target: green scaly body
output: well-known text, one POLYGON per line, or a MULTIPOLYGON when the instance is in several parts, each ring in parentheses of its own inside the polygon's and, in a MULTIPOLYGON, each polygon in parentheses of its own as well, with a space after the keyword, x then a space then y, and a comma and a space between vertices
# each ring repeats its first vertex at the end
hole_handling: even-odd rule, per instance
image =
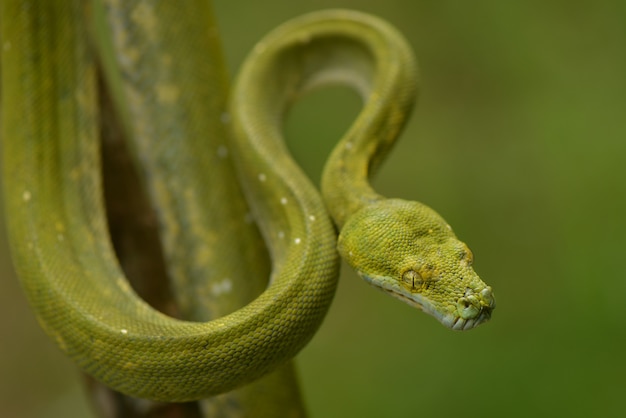
MULTIPOLYGON (((488 319, 495 304, 490 290, 471 269, 471 251, 455 238, 447 224, 434 211, 418 203, 382 198, 369 187, 368 177, 393 142, 411 108, 415 87, 415 64, 405 40, 385 22, 365 14, 338 10, 314 13, 285 24, 260 42, 244 65, 234 89, 229 113, 212 118, 213 134, 232 130, 234 139, 207 138, 182 144, 173 129, 171 138, 152 138, 148 119, 136 118, 146 104, 141 92, 125 86, 125 116, 152 200, 162 203, 160 219, 164 229, 164 246, 171 261, 192 251, 198 265, 208 268, 209 251, 201 240, 220 242, 212 233, 184 235, 194 229, 194 219, 212 214, 192 211, 206 206, 197 195, 208 193, 193 153, 203 154, 203 142, 211 140, 220 157, 233 156, 248 200, 273 258, 270 284, 259 297, 231 314, 206 322, 181 321, 157 312, 137 297, 125 280, 109 242, 101 192, 97 133, 96 62, 89 45, 79 2, 26 2, 15 1, 3 3, 3 93, 4 193, 12 253, 19 276, 43 327, 81 368, 113 388, 135 396, 168 401, 197 399, 234 389, 268 373, 295 355, 315 333, 332 300, 338 271, 337 240, 327 207, 340 231, 338 251, 368 282, 430 313, 454 329, 468 329, 488 319), (357 89, 365 99, 362 112, 329 159, 323 179, 324 200, 289 156, 281 138, 281 122, 288 105, 311 88, 330 83, 345 83, 357 89), (167 160, 171 155, 184 155, 174 167, 167 160)), ((135 77, 141 85, 140 51, 156 33, 151 10, 136 10, 129 22, 113 32, 113 46, 126 80, 135 77)), ((185 94, 194 94, 192 85, 167 84, 167 68, 148 68, 155 92, 151 106, 177 108, 185 94)), ((201 273, 173 267, 171 277, 184 282, 187 276, 201 273)), ((244 222, 240 215, 232 223, 244 222)))

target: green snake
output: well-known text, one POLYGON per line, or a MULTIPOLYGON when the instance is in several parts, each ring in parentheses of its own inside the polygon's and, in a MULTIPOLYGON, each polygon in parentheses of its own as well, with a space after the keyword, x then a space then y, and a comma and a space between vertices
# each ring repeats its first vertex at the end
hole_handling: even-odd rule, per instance
MULTIPOLYGON (((218 158, 233 158, 249 205, 267 244, 273 264, 269 284, 260 296, 231 314, 206 322, 183 321, 160 313, 142 301, 128 285, 108 239, 99 166, 96 89, 96 62, 85 38, 89 32, 81 18, 80 2, 43 2, 3 1, 2 118, 4 195, 9 237, 15 266, 31 304, 43 328, 82 369, 116 390, 139 397, 168 401, 200 399, 239 387, 263 376, 297 354, 316 332, 333 298, 338 270, 338 252, 368 283, 436 317, 443 325, 458 330, 470 329, 489 319, 495 303, 491 290, 472 269, 472 253, 437 213, 421 203, 386 198, 373 191, 368 180, 399 134, 412 107, 416 89, 416 64, 407 42, 393 27, 376 17, 352 11, 334 10, 308 14, 280 26, 257 44, 240 71, 231 96, 229 111, 214 119, 229 136, 217 139, 218 158), (325 167, 322 182, 322 197, 289 155, 282 138, 282 121, 291 104, 311 89, 330 84, 347 84, 363 97, 363 107, 355 122, 334 149, 325 167)), ((167 197, 172 211, 180 210, 197 193, 206 191, 201 176, 190 177, 190 184, 176 183, 177 176, 185 177, 186 167, 152 163, 159 174, 145 181, 150 191, 167 197)), ((154 143, 135 142, 140 154, 161 147, 166 157, 185 148, 173 132, 172 138, 153 139, 154 143)), ((113 50, 126 41, 128 49, 116 52, 122 67, 133 68, 135 38, 113 30, 118 42, 107 46, 113 50)), ((157 83, 153 106, 176 104, 180 92, 176 86, 157 83)), ((126 125, 136 123, 129 115, 144 102, 129 89, 126 94, 126 125)), ((150 14, 135 20, 150 37, 150 14)), ((124 84, 111 75, 113 89, 124 84)))

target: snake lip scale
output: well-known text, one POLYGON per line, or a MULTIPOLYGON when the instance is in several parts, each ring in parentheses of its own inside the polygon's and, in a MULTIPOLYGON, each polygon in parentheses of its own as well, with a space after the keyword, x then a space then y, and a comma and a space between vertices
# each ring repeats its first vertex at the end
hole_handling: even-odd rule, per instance
MULTIPOLYGON (((471 329, 489 320, 495 305, 495 298, 493 300, 491 288, 487 286, 480 293, 481 301, 477 303, 475 314, 469 318, 464 318, 457 310, 453 313, 442 313, 441 310, 436 309, 428 299, 421 294, 408 292, 401 287, 396 285, 396 282, 387 278, 369 276, 359 271, 358 275, 375 288, 424 312, 434 317, 445 326, 456 331, 463 331, 471 329)), ((469 295, 473 295, 472 289, 466 289, 465 295, 457 301, 457 305, 462 305, 469 295)), ((462 307, 458 310, 463 311, 462 307)))

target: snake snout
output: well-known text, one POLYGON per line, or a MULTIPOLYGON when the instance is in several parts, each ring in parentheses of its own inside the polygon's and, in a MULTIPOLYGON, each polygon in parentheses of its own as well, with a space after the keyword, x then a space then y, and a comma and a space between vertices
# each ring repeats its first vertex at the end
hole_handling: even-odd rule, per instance
POLYGON ((459 317, 452 326, 455 329, 470 329, 490 319, 492 310, 495 308, 495 298, 490 287, 486 287, 478 293, 474 293, 471 289, 467 289, 464 296, 460 298, 457 303, 457 313, 459 317))

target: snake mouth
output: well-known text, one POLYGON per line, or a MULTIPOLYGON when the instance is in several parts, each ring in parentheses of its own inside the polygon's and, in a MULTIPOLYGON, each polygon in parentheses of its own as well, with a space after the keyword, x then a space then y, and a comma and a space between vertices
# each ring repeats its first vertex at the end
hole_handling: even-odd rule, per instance
POLYGON ((395 298, 404 302, 413 307, 417 308, 434 317, 441 323, 448 328, 455 330, 462 331, 469 330, 487 321, 491 318, 491 313, 495 305, 492 301, 491 305, 479 307, 476 315, 464 318, 456 311, 453 313, 445 312, 436 308, 432 302, 424 296, 418 293, 412 293, 408 294, 401 286, 387 278, 359 273, 362 278, 371 285, 395 298))
POLYGON ((456 315, 452 315, 446 316, 441 319, 442 324, 454 330, 462 331, 471 329, 487 321, 491 318, 491 309, 487 308, 484 308, 477 317, 473 318, 466 319, 456 315))
POLYGON ((432 316, 433 316, 443 324, 450 327, 444 320, 448 318, 446 315, 438 310, 429 300, 422 295, 417 293, 408 294, 403 290, 401 286, 391 281, 385 277, 373 276, 358 272, 359 275, 368 283, 377 289, 384 292, 397 299, 432 316))
POLYGON ((411 306, 419 309, 431 315, 437 316, 421 302, 416 300, 415 298, 411 298, 403 294, 379 285, 372 283, 376 288, 384 292, 397 299, 402 301, 411 306))

